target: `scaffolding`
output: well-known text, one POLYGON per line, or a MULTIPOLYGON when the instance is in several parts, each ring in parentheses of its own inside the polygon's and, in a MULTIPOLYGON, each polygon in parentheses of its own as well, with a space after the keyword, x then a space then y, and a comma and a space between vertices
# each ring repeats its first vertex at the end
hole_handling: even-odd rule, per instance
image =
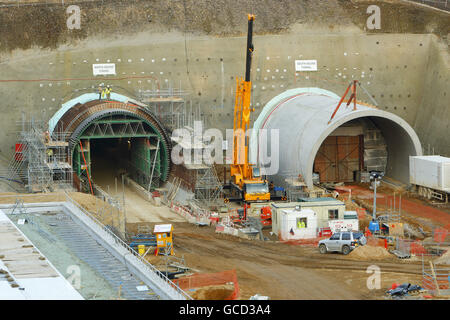
POLYGON ((296 175, 291 173, 285 180, 285 182, 287 186, 286 190, 287 200, 293 202, 298 201, 299 198, 305 198, 309 196, 306 185, 302 176, 300 175, 296 175))
POLYGON ((137 95, 140 101, 146 104, 150 110, 168 129, 173 130, 182 126, 186 111, 186 98, 189 94, 181 89, 181 84, 179 88, 173 88, 170 84, 165 88, 160 88, 159 83, 154 83, 152 89, 140 89, 137 95))
MULTIPOLYGON (((192 139, 192 135, 194 134, 194 129, 189 126, 184 126, 184 129, 191 133, 191 141, 185 141, 182 137, 176 136, 171 137, 172 142, 179 145, 182 149, 182 167, 186 172, 185 176, 189 177, 193 177, 193 179, 189 179, 189 188, 193 191, 195 199, 203 205, 208 206, 217 205, 219 198, 223 198, 223 187, 218 177, 217 173, 213 164, 205 163, 203 157, 208 146, 201 140, 192 139), (200 155, 202 159, 198 159, 200 155)), ((177 177, 182 179, 184 177, 177 177)))
POLYGON ((196 180, 194 193, 197 200, 207 206, 217 205, 219 199, 223 197, 223 188, 218 177, 214 166, 210 165, 203 168, 196 169, 196 180))
POLYGON ((45 122, 33 119, 26 121, 24 117, 21 124, 22 128, 20 134, 19 141, 16 145, 15 152, 11 161, 8 167, 8 178, 12 180, 17 179, 21 181, 26 188, 28 192, 46 192, 62 190, 73 190, 73 174, 72 167, 69 160, 68 153, 67 133, 55 131, 51 137, 47 131, 45 122))
MULTIPOLYGON (((385 206, 385 210, 382 211, 377 209, 377 220, 383 223, 389 224, 392 223, 398 223, 401 221, 402 199, 402 195, 403 194, 399 193, 398 199, 395 191, 392 196, 392 199, 388 199, 388 197, 384 197, 385 206)), ((380 205, 383 201, 377 199, 380 205)))
POLYGON ((173 130, 187 126, 193 127, 195 121, 200 121, 204 124, 206 124, 206 118, 202 113, 200 104, 195 105, 189 98, 189 93, 181 88, 181 83, 179 88, 174 88, 169 82, 165 88, 161 88, 157 82, 153 84, 152 88, 146 89, 139 89, 136 95, 140 101, 146 104, 148 109, 158 118, 166 128, 172 131, 173 130))

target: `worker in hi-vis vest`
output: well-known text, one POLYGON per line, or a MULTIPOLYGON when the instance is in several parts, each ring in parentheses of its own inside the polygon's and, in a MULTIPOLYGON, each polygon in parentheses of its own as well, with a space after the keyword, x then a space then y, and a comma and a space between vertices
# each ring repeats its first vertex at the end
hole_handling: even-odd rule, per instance
POLYGON ((99 96, 99 100, 101 100, 102 99, 103 89, 102 85, 99 85, 98 90, 99 96))
POLYGON ((305 228, 306 227, 305 222, 304 222, 300 220, 301 221, 298 221, 297 227, 298 229, 305 228))
POLYGON ((48 148, 46 152, 47 154, 47 161, 48 163, 53 162, 53 154, 54 154, 52 149, 50 148, 48 148))
POLYGON ((105 92, 107 99, 110 99, 111 90, 112 90, 110 86, 111 85, 107 85, 106 90, 105 88, 105 92))

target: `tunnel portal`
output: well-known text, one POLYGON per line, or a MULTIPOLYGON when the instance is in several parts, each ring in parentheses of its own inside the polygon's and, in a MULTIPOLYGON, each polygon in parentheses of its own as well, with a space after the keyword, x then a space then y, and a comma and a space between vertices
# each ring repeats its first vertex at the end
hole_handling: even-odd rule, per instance
POLYGON ((88 190, 88 177, 100 186, 104 188, 116 185, 117 178, 124 174, 130 177, 147 190, 153 190, 166 181, 171 170, 170 153, 170 142, 166 130, 154 115, 145 106, 130 101, 98 100, 94 99, 83 103, 76 103, 51 119, 56 124, 51 128, 53 133, 64 132, 69 145, 69 152, 74 174, 74 184, 81 186, 83 190, 88 190), (56 123, 53 119, 58 116, 56 123))

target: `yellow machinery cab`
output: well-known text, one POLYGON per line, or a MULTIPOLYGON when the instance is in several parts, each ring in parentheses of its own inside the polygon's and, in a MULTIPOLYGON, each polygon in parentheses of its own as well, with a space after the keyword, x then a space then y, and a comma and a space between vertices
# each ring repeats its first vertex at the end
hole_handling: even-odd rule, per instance
POLYGON ((172 224, 164 224, 160 225, 156 225, 154 226, 154 230, 153 232, 156 237, 157 249, 157 254, 160 252, 170 254, 168 255, 172 255, 174 254, 173 249, 173 228, 172 224))
POLYGON ((243 187, 244 200, 248 202, 269 201, 270 201, 270 194, 267 181, 263 180, 244 180, 243 187))

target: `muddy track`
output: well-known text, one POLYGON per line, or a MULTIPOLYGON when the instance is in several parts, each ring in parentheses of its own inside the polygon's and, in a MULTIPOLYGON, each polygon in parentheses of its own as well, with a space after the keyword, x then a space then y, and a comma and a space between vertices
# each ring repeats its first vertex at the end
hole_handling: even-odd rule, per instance
POLYGON ((176 246, 180 249, 198 253, 202 255, 210 255, 215 256, 219 251, 222 258, 229 258, 240 259, 249 261, 256 258, 258 262, 269 266, 275 262, 289 266, 294 266, 311 269, 324 269, 365 271, 369 265, 375 264, 380 267, 383 272, 391 272, 409 274, 421 274, 421 262, 403 262, 393 257, 391 261, 378 261, 374 260, 364 261, 359 261, 351 260, 340 254, 331 253, 324 255, 319 254, 316 248, 310 247, 291 246, 280 243, 272 243, 242 240, 242 241, 223 240, 214 237, 203 236, 204 240, 199 242, 198 235, 190 236, 189 233, 180 233, 176 235, 176 246))

